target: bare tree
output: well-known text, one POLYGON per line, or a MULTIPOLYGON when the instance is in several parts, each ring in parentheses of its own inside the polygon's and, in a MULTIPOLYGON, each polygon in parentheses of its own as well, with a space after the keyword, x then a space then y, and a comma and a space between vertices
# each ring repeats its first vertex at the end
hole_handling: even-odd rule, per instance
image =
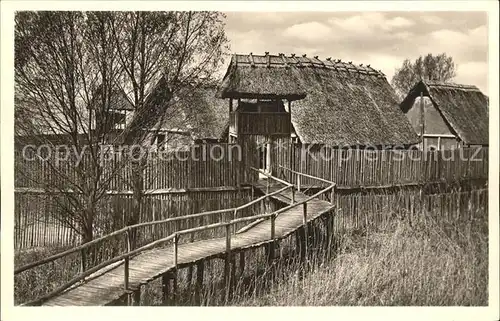
MULTIPOLYGON (((112 38, 110 19, 110 13, 102 12, 18 12, 15 18, 15 35, 16 49, 15 53, 16 113, 16 136, 26 139, 23 144, 29 143, 37 146, 46 145, 50 147, 52 155, 43 162, 50 170, 53 179, 42 181, 43 188, 47 191, 59 196, 54 198, 60 211, 53 213, 57 219, 80 234, 83 243, 93 240, 94 224, 99 205, 108 188, 110 182, 120 168, 104 168, 102 161, 102 146, 121 139, 106 124, 112 121, 110 114, 113 85, 120 78, 122 70, 112 38), (71 162, 73 167, 69 169, 61 166, 59 161, 62 157, 71 162), (62 145, 64 149, 55 154, 62 145)), ((15 174, 22 174, 21 170, 15 174)))
MULTIPOLYGON (((113 34, 124 76, 122 80, 123 89, 132 97, 131 101, 134 107, 134 116, 123 134, 123 143, 128 146, 139 144, 147 149, 154 140, 163 123, 168 120, 168 109, 192 89, 211 82, 214 74, 222 63, 227 44, 224 28, 224 14, 217 12, 119 12, 114 16, 112 26, 113 34)), ((143 172, 147 163, 146 158, 138 155, 139 149, 134 149, 133 162, 132 186, 134 198, 134 206, 128 224, 138 223, 144 190, 143 172)))
MULTIPOLYGON (((16 43, 15 68, 16 92, 16 134, 37 145, 49 145, 55 149, 60 144, 71 148, 70 157, 85 156, 83 161, 74 161, 72 170, 62 169, 52 162, 45 162, 55 179, 42 182, 47 191, 55 191, 62 196, 56 198, 60 214, 57 218, 80 234, 84 243, 92 240, 97 212, 111 180, 121 168, 108 168, 102 165, 103 146, 111 144, 138 145, 149 148, 162 124, 168 120, 168 109, 194 88, 210 83, 216 70, 222 63, 227 44, 224 28, 224 15, 216 12, 41 12, 21 12, 16 15, 15 39, 16 43), (114 116, 111 112, 117 93, 123 95, 133 108, 133 119, 123 131, 113 129, 114 116)), ((144 189, 143 176, 146 160, 133 154, 131 186, 134 192, 134 209, 128 220, 128 225, 138 222, 144 189)))
POLYGON ((408 92, 418 81, 422 80, 446 82, 453 79, 456 75, 456 65, 453 61, 452 57, 449 57, 444 53, 436 55, 429 53, 425 57, 421 56, 412 63, 409 59, 405 59, 401 68, 397 69, 392 79, 391 84, 395 89, 400 98, 403 98, 408 92))

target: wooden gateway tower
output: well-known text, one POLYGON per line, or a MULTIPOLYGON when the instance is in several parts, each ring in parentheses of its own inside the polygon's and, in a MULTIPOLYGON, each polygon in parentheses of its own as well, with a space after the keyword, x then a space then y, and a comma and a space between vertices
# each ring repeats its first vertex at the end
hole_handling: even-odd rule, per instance
POLYGON ((222 84, 222 89, 219 94, 221 98, 229 98, 229 125, 227 134, 229 142, 238 142, 242 144, 257 144, 258 155, 252 155, 258 157, 257 161, 261 170, 271 175, 274 161, 271 150, 276 144, 285 143, 290 143, 290 139, 294 136, 291 119, 292 101, 303 99, 307 94, 299 87, 299 83, 283 55, 272 56, 267 53, 263 56, 255 56, 250 53, 250 55, 234 55, 222 84))
POLYGON ((276 162, 287 155, 272 152, 287 144, 311 147, 326 146, 336 148, 364 148, 368 146, 378 148, 407 147, 417 143, 419 138, 408 120, 400 109, 396 94, 383 73, 368 65, 364 66, 332 59, 320 60, 317 56, 313 57, 280 54, 271 56, 267 51, 265 55, 250 55, 234 54, 218 93, 218 98, 229 99, 229 119, 225 134, 229 142, 249 143, 256 144, 260 151, 258 163, 262 169, 271 174, 276 170, 276 162))

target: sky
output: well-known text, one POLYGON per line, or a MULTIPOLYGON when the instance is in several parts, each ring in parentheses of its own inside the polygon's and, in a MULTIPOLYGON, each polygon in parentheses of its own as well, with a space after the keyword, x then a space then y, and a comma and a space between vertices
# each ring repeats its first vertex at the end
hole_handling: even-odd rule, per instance
POLYGON ((273 54, 281 53, 314 56, 318 55, 320 59, 332 58, 364 65, 370 64, 374 68, 382 71, 390 82, 395 72, 407 58, 413 61, 421 55, 445 53, 453 58, 457 66, 456 75, 452 82, 475 85, 488 96, 488 18, 485 12, 412 12, 226 12, 226 33, 229 39, 232 53, 246 53, 263 54, 267 51, 273 54))

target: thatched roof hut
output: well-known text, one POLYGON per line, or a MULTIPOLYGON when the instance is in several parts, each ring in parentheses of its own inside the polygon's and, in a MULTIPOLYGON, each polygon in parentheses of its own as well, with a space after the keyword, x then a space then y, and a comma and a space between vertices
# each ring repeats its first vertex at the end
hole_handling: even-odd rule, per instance
POLYGON ((489 138, 488 111, 488 98, 475 86, 450 83, 423 81, 419 81, 410 91, 404 100, 400 104, 402 110, 405 114, 414 106, 415 100, 419 97, 422 92, 423 97, 428 97, 434 107, 444 122, 450 132, 466 145, 488 145, 489 138))
POLYGON ((401 112, 396 95, 383 73, 371 67, 331 59, 321 60, 317 57, 274 55, 267 54, 263 56, 234 54, 222 83, 219 96, 223 98, 247 98, 296 100, 291 109, 291 119, 293 127, 302 144, 325 144, 337 146, 398 145, 409 145, 417 143, 419 139, 405 115, 401 112))
POLYGON ((215 85, 211 86, 194 87, 186 90, 180 95, 168 103, 164 112, 163 121, 153 126, 153 130, 160 128, 161 131, 166 132, 183 134, 187 134, 194 140, 198 139, 215 140, 222 138, 223 132, 227 129, 229 117, 226 101, 216 97, 217 89, 215 85))
MULTIPOLYGON (((124 90, 116 86, 111 91, 109 98, 110 99, 109 103, 110 109, 115 110, 120 110, 133 111, 134 107, 124 90)), ((101 107, 102 101, 102 88, 100 85, 94 92, 94 94, 91 99, 90 108, 92 109, 96 109, 96 107, 101 107)))

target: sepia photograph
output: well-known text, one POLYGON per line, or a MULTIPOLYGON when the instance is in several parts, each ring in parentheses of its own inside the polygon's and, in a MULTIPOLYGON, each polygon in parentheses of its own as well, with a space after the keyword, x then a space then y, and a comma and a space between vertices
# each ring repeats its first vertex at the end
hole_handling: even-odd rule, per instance
POLYGON ((9 184, 2 182, 2 222, 2 253, 2 302, 6 278, 14 307, 100 307, 104 306, 181 307, 490 307, 492 303, 491 280, 491 255, 498 252, 498 242, 491 244, 490 211, 498 219, 498 206, 490 203, 498 181, 498 128, 490 127, 490 95, 494 95, 494 116, 498 117, 498 88, 492 87, 490 77, 499 77, 490 60, 492 18, 487 10, 452 10, 391 11, 331 10, 271 11, 261 4, 257 11, 209 10, 192 8, 171 10, 160 9, 117 8, 113 10, 75 6, 69 9, 17 9, 11 13, 12 42, 2 44, 2 51, 12 51, 12 78, 10 99, 11 122, 2 116, 2 179, 13 177, 9 184), (13 266, 6 276, 4 259, 13 266), (13 133, 3 134, 8 122, 13 133), (11 163, 4 162, 7 152, 11 163))

